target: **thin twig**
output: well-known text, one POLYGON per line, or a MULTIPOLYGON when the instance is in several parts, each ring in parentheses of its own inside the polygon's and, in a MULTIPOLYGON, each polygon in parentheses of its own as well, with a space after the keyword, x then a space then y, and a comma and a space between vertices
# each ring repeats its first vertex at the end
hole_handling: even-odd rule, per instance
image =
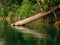
POLYGON ((37 4, 39 5, 41 12, 43 12, 43 9, 41 3, 40 4, 39 0, 37 0, 37 4))

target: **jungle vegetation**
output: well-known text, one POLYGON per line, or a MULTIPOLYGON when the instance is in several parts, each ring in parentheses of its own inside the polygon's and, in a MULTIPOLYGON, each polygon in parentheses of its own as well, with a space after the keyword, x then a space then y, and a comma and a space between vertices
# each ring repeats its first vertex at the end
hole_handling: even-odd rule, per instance
MULTIPOLYGON (((27 24, 27 25, 25 25, 27 27, 32 29, 38 30, 38 32, 41 32, 42 33, 43 30, 43 33, 46 32, 47 34, 50 35, 52 38, 51 40, 55 38, 56 31, 58 33, 58 31, 60 32, 59 30, 60 30, 60 11, 59 10, 60 9, 60 0, 0 0, 0 18, 10 17, 10 18, 14 18, 14 17, 20 17, 22 21, 22 19, 25 19, 26 18, 34 15, 40 13, 41 11, 47 11, 50 10, 52 8, 53 9, 53 8, 59 8, 57 11, 55 11, 47 15, 47 16, 45 16, 35 21, 27 24), (50 24, 51 26, 48 26, 50 24), (52 35, 54 35, 53 37, 52 35), (43 24, 45 24, 43 25, 43 24), (55 26, 53 27, 53 26, 55 26), (57 27, 55 28, 55 27, 57 27), (47 31, 47 32, 46 32, 47 31), (54 32, 55 31, 55 32, 54 32), (50 35, 51 34, 51 35, 50 35)), ((5 27, 4 28, 5 29, 4 32, 7 31, 6 35, 5 35, 7 37, 6 39, 7 39, 7 42, 9 39, 8 38, 10 38, 11 37, 11 35, 13 36, 14 35, 13 32, 11 31, 11 28, 10 28, 10 31, 7 31, 7 27, 6 26, 8 23, 7 23, 3 21, 3 23, 6 23, 5 27), (8 35, 8 36, 7 36, 8 35), (10 37, 9 36, 10 36, 10 37)), ((32 42, 31 43, 34 42, 35 40, 34 41, 31 41, 32 40, 32 37, 31 40, 29 40, 31 36, 28 35, 27 38, 25 37, 26 36, 26 34, 23 35, 24 39, 27 40, 27 39, 32 42), (29 37, 28 36, 29 36, 29 37)), ((15 30, 16 34, 15 34, 15 38, 17 36, 18 39, 21 39, 19 37, 20 36, 20 33, 17 33, 15 30)), ((60 36, 58 35, 59 36, 57 40, 59 40, 59 41, 57 41, 59 45, 60 44, 59 42, 60 42, 60 40, 59 39, 60 39, 60 38, 59 38, 60 36)), ((13 39, 13 42, 16 38, 13 39)), ((51 45, 48 42, 47 44, 51 45)), ((10 44, 10 41, 12 41, 10 40, 9 43, 10 44)), ((15 21, 16 19, 14 19, 15 21)), ((0 23, 2 23, 2 21, 0 23)), ((3 25, 2 26, 3 27, 3 25)), ((23 39, 22 39, 24 41, 23 39)), ((54 42, 52 41, 52 42, 54 42)), ((2 28, 3 29, 3 28, 2 28)), ((8 29, 9 30, 9 29, 8 29)), ((21 37, 22 38, 22 37, 21 37)), ((49 41, 48 41, 49 42, 49 41)), ((18 43, 18 42, 17 42, 18 43)), ((20 44, 20 43, 19 44, 20 44)), ((45 44, 45 43, 44 43, 45 44)))
MULTIPOLYGON (((42 11, 46 11, 51 9, 52 8, 58 8, 59 7, 60 9, 60 0, 3 0, 5 1, 1 0, 0 1, 0 17, 9 17, 13 18, 14 16, 19 17, 22 19, 24 19, 33 15, 37 14, 42 11)), ((53 22, 57 20, 55 19, 57 16, 59 21, 59 17, 60 11, 56 11, 56 16, 52 16, 55 14, 52 13, 47 16, 43 17, 44 18, 40 20, 44 20, 42 21, 47 24, 47 22, 53 24, 50 22, 53 22)))
POLYGON ((51 7, 55 8, 56 7, 60 7, 60 6, 58 6, 60 2, 59 0, 3 0, 5 1, 1 0, 0 1, 0 17, 6 17, 15 15, 20 16, 21 16, 22 19, 33 15, 39 13, 41 10, 42 7, 43 11, 46 10, 50 9, 51 7), (37 2, 37 1, 40 2, 41 6, 41 9, 40 7, 37 2))

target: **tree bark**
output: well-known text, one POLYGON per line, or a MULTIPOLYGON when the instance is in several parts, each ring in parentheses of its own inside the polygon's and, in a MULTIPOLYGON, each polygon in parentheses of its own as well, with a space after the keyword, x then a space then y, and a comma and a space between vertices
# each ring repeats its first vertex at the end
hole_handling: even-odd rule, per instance
MULTIPOLYGON (((16 26, 20 26, 28 23, 37 19, 47 15, 48 14, 52 12, 53 12, 52 8, 51 10, 44 12, 40 12, 40 13, 33 16, 25 19, 17 22, 13 24, 10 25, 16 26)), ((54 10, 55 10, 55 9, 54 8, 54 10)))

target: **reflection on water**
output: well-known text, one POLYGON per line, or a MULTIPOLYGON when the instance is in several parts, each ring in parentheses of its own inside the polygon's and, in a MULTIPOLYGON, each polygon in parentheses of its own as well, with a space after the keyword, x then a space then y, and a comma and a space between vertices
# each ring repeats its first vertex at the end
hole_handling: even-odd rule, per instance
MULTIPOLYGON (((59 43, 60 41, 60 37, 58 33, 57 40, 55 42, 54 40, 56 33, 57 30, 51 26, 47 27, 46 26, 44 27, 45 26, 41 26, 39 27, 39 26, 35 28, 42 28, 41 27, 45 29, 44 31, 47 33, 45 33, 47 36, 47 38, 37 38, 30 34, 24 33, 17 31, 18 29, 13 28, 9 25, 13 22, 10 22, 5 20, 1 20, 0 23, 0 45, 60 45, 59 43)), ((38 30, 40 29, 36 29, 38 30)))
POLYGON ((31 34, 37 38, 46 38, 46 34, 43 34, 36 31, 38 30, 34 30, 21 26, 11 26, 16 29, 20 32, 24 33, 31 34))

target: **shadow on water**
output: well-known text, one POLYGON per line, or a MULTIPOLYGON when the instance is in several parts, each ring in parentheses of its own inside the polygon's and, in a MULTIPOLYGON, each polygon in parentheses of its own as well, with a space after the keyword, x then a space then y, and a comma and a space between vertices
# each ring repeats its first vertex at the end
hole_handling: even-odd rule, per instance
MULTIPOLYGON (((0 41, 2 39, 4 42, 5 43, 1 45, 60 45, 59 43, 60 41, 60 36, 59 35, 60 33, 58 34, 56 42, 54 40, 57 30, 57 29, 52 26, 45 26, 43 25, 35 26, 36 28, 34 29, 38 30, 38 32, 41 30, 44 30, 40 32, 43 33, 47 35, 47 38, 41 39, 42 38, 37 38, 30 34, 24 33, 17 31, 18 29, 13 28, 10 26, 11 22, 5 20, 1 20, 0 23, 0 41), (42 29, 40 29, 40 28, 41 28, 42 29)), ((29 27, 32 29, 33 29, 31 26, 29 27)), ((33 25, 32 24, 32 26, 33 26, 33 25)), ((60 32, 60 31, 59 30, 59 32, 60 32)))

